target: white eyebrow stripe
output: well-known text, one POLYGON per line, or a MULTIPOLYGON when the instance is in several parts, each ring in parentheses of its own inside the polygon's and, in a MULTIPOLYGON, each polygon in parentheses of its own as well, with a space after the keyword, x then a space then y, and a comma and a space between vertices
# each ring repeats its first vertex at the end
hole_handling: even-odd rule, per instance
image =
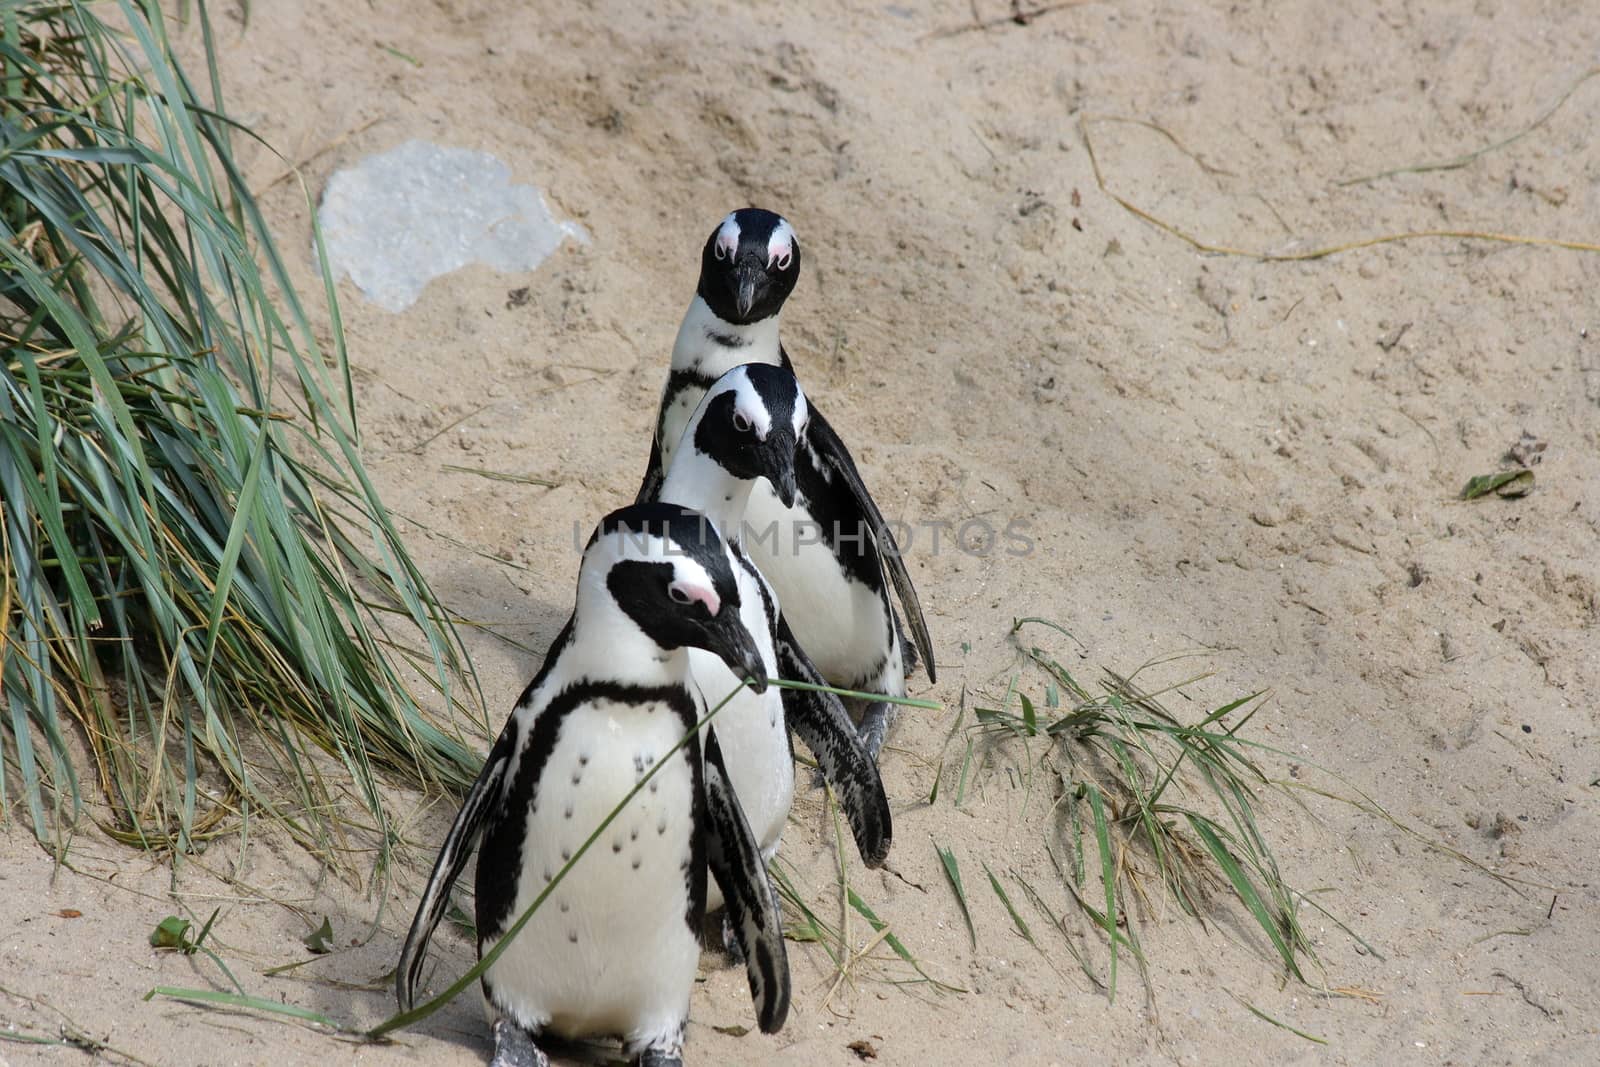
POLYGON ((712 616, 718 615, 720 608, 720 597, 716 594, 715 585, 710 574, 696 561, 686 555, 675 555, 671 560, 673 567, 673 583, 678 586, 694 600, 703 603, 712 616))
POLYGON ((795 238, 794 233, 789 223, 785 220, 780 218, 767 242, 768 260, 767 266, 771 266, 775 260, 784 255, 792 255, 795 238))
POLYGON ((717 231, 716 246, 726 253, 731 254, 737 251, 740 239, 740 227, 734 215, 730 214, 724 220, 717 231))
POLYGON ((764 440, 769 436, 772 428, 770 413, 762 396, 745 373, 741 372, 734 377, 733 385, 736 411, 743 414, 751 423, 759 439, 764 440))

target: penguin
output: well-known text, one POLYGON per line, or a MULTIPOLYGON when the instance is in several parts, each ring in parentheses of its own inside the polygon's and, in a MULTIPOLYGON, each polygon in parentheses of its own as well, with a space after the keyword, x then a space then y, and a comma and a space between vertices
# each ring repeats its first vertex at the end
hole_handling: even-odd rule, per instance
MULTIPOLYGON (((796 460, 796 500, 787 507, 767 485, 756 489, 749 500, 745 549, 777 593, 794 634, 827 681, 842 688, 905 696, 905 675, 921 660, 930 682, 937 680, 931 641, 919 600, 893 535, 867 489, 845 444, 814 405, 796 460), (909 648, 888 592, 892 584, 915 644, 909 648)), ((798 278, 802 252, 792 226, 779 215, 759 208, 744 208, 726 216, 703 245, 698 286, 676 336, 668 379, 663 389, 651 457, 636 500, 654 499, 689 417, 710 385, 731 367, 746 362, 794 368, 779 338, 779 315, 798 278)), ((878 758, 895 705, 873 701, 863 708, 859 728, 869 754, 878 758)))
POLYGON ((395 971, 397 1000, 405 1011, 413 1001, 429 941, 447 905, 451 887, 474 849, 478 848, 475 907, 479 957, 496 944, 606 816, 660 760, 666 761, 569 872, 481 980, 495 1035, 494 1067, 547 1067, 540 1037, 615 1036, 633 1062, 650 1067, 679 1065, 700 948, 708 868, 724 894, 763 1032, 776 1032, 787 1018, 790 984, 777 898, 732 787, 712 723, 702 748, 696 724, 706 717, 707 703, 689 677, 689 647, 711 650, 756 691, 766 688, 765 664, 740 619, 741 600, 732 557, 708 519, 681 506, 655 503, 620 509, 603 519, 582 555, 574 611, 502 729, 438 855, 395 971))
MULTIPOLYGON (((704 513, 723 535, 734 561, 743 623, 755 641, 767 675, 822 685, 821 677, 790 630, 778 597, 741 546, 746 507, 753 489, 764 475, 785 507, 795 504, 795 452, 811 421, 807 400, 791 371, 766 364, 744 364, 725 372, 706 392, 690 418, 661 483, 660 499, 704 513)), ((891 817, 881 778, 839 699, 833 694, 772 687, 762 693, 742 689, 718 716, 717 731, 739 800, 765 860, 773 858, 788 818, 794 791, 794 766, 790 729, 811 749, 844 810, 865 865, 878 868, 887 856, 892 836, 891 817)), ((715 652, 690 648, 691 674, 708 697, 731 691, 738 681, 715 652)), ((711 887, 708 909, 720 907, 720 895, 711 887)))

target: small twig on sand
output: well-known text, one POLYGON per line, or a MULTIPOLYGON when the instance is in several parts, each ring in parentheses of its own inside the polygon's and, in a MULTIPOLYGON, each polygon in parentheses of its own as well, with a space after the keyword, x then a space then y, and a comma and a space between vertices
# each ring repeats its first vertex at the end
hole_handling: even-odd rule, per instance
POLYGON ((296 175, 327 153, 340 147, 352 138, 389 117, 388 115, 377 115, 346 131, 289 167, 255 191, 254 195, 259 198, 278 185, 296 175))
POLYGON ((1091 123, 1116 122, 1150 126, 1146 121, 1113 116, 1085 116, 1079 118, 1079 130, 1087 151, 1096 182, 1100 190, 1130 213, 1205 253, 1249 258, 1267 262, 1294 262, 1315 260, 1341 253, 1384 244, 1427 238, 1451 238, 1543 247, 1552 247, 1585 252, 1600 252, 1600 244, 1534 236, 1525 236, 1483 231, 1430 229, 1380 235, 1300 252, 1277 253, 1251 250, 1209 243, 1153 215, 1110 189, 1103 175, 1089 130, 1091 123))
POLYGON ((1580 86, 1600 73, 1600 66, 1588 70, 1572 83, 1554 103, 1529 125, 1508 137, 1452 159, 1435 163, 1417 164, 1388 169, 1369 175, 1337 181, 1336 186, 1344 187, 1374 182, 1383 178, 1402 174, 1435 172, 1456 169, 1466 166, 1485 155, 1510 145, 1540 127, 1561 108, 1580 86))
POLYGON ((918 42, 951 37, 975 31, 982 32, 1008 24, 1027 26, 1041 16, 1092 2, 1092 0, 1069 0, 1046 4, 1023 11, 1017 0, 1013 0, 1010 14, 988 19, 979 19, 974 4, 974 21, 960 26, 931 31, 918 38, 918 42))
POLYGON ((3 1035, 5 1039, 30 1044, 46 1044, 63 1045, 87 1052, 97 1059, 106 1054, 118 1057, 128 1062, 148 1067, 154 1067, 149 1062, 91 1036, 62 1011, 41 998, 31 997, 0 985, 0 993, 55 1014, 59 1019, 57 1036, 30 1035, 19 1031, 9 1035, 3 1035))

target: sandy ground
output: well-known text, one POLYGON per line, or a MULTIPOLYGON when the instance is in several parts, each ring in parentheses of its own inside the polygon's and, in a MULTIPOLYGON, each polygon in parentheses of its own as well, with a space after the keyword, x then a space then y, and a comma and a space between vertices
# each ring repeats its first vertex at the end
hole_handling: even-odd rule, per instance
MULTIPOLYGON (((1600 1060, 1593 992, 1600 978, 1596 710, 1600 689, 1600 259, 1583 252, 1450 238, 1384 244, 1305 263, 1205 254, 1122 208, 1096 184, 1083 122, 1096 115, 1148 120, 1165 129, 1103 121, 1087 127, 1110 189, 1207 243, 1284 254, 1410 229, 1477 230, 1594 242, 1600 231, 1599 79, 1526 137, 1460 168, 1338 184, 1404 164, 1448 160, 1525 128, 1592 66, 1600 14, 1579 3, 1404 3, 1357 15, 1323 3, 1081 4, 1014 25, 1003 3, 557 5, 371 2, 258 4, 218 19, 232 110, 303 166, 313 191, 337 168, 413 137, 493 152, 595 237, 524 276, 471 267, 432 284, 411 311, 389 315, 341 288, 372 468, 395 510, 473 549, 415 528, 414 547, 449 605, 541 650, 570 607, 573 536, 634 491, 675 326, 692 291, 700 242, 729 208, 755 202, 786 213, 805 248, 805 273, 784 322, 806 388, 846 436, 885 510, 912 523, 1024 520, 1035 546, 1028 557, 909 547, 942 668, 938 687, 912 686, 952 710, 903 716, 883 763, 897 818, 893 873, 853 871, 854 885, 933 974, 966 994, 883 983, 904 971, 871 965, 827 999, 833 971, 818 945, 791 945, 797 1003, 780 1036, 718 1032, 754 1023, 741 975, 708 962, 689 1033, 691 1063, 855 1063, 866 1040, 882 1063, 1576 1063, 1600 1060), (1031 878, 1100 968, 1106 956, 1050 871, 1040 804, 1027 808, 1003 755, 986 762, 955 807, 953 760, 936 805, 926 804, 961 690, 992 690, 1014 659, 1005 631, 1021 614, 1057 618, 1086 646, 1054 645, 1088 673, 1199 646, 1214 650, 1159 677, 1214 671, 1180 706, 1195 714, 1257 688, 1274 694, 1249 729, 1307 761, 1267 760, 1269 773, 1370 794, 1408 827, 1520 882, 1513 888, 1346 804, 1268 796, 1265 819, 1288 878, 1354 926, 1374 955, 1308 910, 1327 985, 1367 993, 1340 997, 1282 980, 1246 926, 1142 915, 1150 988, 1124 964, 1114 1004, 1073 965, 1061 935, 1025 906, 1045 953, 1025 945, 982 880, 980 862, 1031 878), (1547 443, 1533 494, 1519 500, 1456 501, 1467 476, 1493 470, 1524 429, 1547 443), (976 951, 937 864, 933 842, 955 848, 972 889, 976 951), (549 477, 553 490, 449 471, 451 465, 549 477), (1320 1046, 1254 1017, 1244 1003, 1327 1042, 1320 1046)), ((139 999, 150 986, 221 984, 211 963, 152 952, 147 931, 180 903, 203 917, 220 904, 216 946, 251 991, 369 1025, 390 1011, 386 984, 423 872, 402 870, 381 899, 320 872, 304 853, 257 840, 236 882, 226 846, 171 879, 165 867, 84 830, 61 870, 13 823, 0 838, 0 1018, 31 1035, 57 1033, 61 1011, 83 1032, 153 1063, 482 1063, 487 1033, 471 996, 386 1047, 363 1046, 292 1024, 139 999), (261 971, 305 956, 299 939, 326 914, 346 951, 279 978, 261 971)), ((784 851, 825 917, 837 921, 831 837, 815 793, 802 797, 784 851)), ((309 247, 309 214, 277 158, 246 155, 288 250, 309 247)), ((537 659, 480 633, 471 645, 498 723, 537 659)), ((420 864, 454 809, 399 797, 420 864)), ((82 1052, 0 1042, 0 1063, 75 1063, 82 1052)), ((466 941, 444 937, 435 989, 471 962, 466 941)))

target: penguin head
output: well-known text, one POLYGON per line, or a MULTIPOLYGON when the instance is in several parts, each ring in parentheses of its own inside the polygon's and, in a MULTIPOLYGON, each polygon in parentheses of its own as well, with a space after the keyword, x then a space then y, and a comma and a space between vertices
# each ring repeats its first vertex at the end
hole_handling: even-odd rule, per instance
POLYGON ((758 208, 743 208, 728 215, 711 234, 703 249, 698 294, 720 319, 738 325, 755 323, 778 313, 798 279, 801 257, 800 248, 791 225, 778 214, 758 208))
POLYGON ((650 503, 625 507, 606 516, 589 542, 580 579, 583 584, 602 573, 605 591, 621 612, 663 651, 697 646, 720 656, 735 675, 747 679, 758 693, 766 688, 766 668, 753 638, 740 620, 740 597, 730 554, 714 525, 698 512, 669 503, 650 503))
POLYGON ((796 492, 795 457, 798 444, 809 426, 810 408, 794 374, 785 368, 760 363, 736 366, 720 377, 707 392, 690 424, 693 446, 737 479, 752 480, 765 476, 786 508, 794 506, 796 492))

